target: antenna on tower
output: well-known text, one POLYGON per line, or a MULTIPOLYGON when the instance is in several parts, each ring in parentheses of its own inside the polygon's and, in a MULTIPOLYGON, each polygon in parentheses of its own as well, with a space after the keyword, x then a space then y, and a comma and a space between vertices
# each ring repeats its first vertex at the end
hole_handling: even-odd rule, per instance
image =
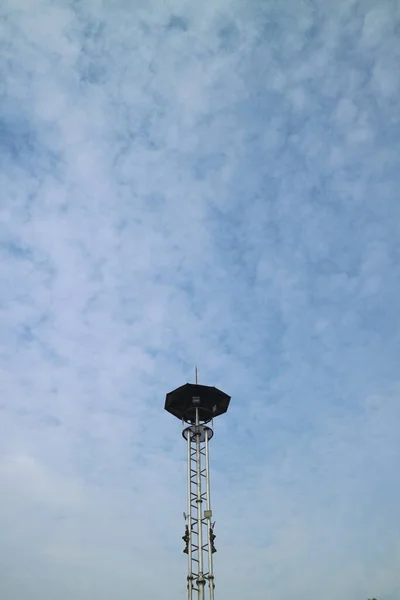
POLYGON ((198 375, 197 364, 195 367, 195 382, 197 386, 198 383, 198 375))

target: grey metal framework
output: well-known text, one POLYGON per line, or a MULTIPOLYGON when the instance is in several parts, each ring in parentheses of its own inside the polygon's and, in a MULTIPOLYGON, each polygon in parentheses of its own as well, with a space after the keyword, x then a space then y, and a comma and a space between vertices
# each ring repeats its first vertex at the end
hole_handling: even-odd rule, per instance
POLYGON ((185 551, 188 556, 188 574, 187 578, 188 600, 192 600, 197 595, 198 600, 214 600, 214 586, 213 555, 216 550, 214 544, 215 537, 210 498, 209 443, 213 435, 212 427, 200 423, 197 409, 195 425, 184 428, 183 434, 187 442, 187 455, 188 475, 187 500, 186 529, 183 538, 186 543, 185 551), (207 594, 205 588, 209 589, 207 594))
POLYGON ((188 569, 187 580, 188 600, 214 600, 214 580, 213 555, 216 551, 214 543, 215 539, 210 493, 209 450, 209 443, 213 435, 213 418, 226 412, 230 401, 230 396, 213 387, 198 385, 196 375, 196 384, 186 384, 166 395, 165 409, 178 418, 182 420, 183 429, 182 434, 187 444, 187 513, 184 513, 185 523, 185 532, 182 538, 185 543, 184 552, 188 558, 188 569))

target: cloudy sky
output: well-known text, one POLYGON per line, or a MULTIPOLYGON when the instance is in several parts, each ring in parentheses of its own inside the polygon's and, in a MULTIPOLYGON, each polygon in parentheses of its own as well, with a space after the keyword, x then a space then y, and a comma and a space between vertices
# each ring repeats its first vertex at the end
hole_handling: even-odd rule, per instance
POLYGON ((163 410, 165 393, 192 379, 197 362, 201 384, 216 385, 232 396, 230 413, 216 422, 212 450, 213 509, 216 520, 216 599, 221 600, 399 599, 400 595, 400 443, 400 202, 400 4, 395 0, 1 0, 0 7, 0 594, 1 600, 124 600, 185 599, 187 562, 182 554, 185 500, 185 452, 180 423, 163 410))

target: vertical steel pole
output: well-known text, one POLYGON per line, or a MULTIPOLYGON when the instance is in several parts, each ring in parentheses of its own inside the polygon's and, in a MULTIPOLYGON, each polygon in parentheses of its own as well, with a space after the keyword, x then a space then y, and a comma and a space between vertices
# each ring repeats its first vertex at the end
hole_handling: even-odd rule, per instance
POLYGON ((198 546, 198 578, 197 582, 198 588, 198 600, 204 600, 204 587, 205 583, 203 571, 203 524, 201 482, 202 473, 201 464, 201 432, 199 418, 199 409, 196 408, 195 426, 196 446, 196 465, 197 509, 198 546))
POLYGON ((193 590, 193 582, 192 559, 192 522, 191 481, 191 453, 192 437, 192 433, 189 428, 187 432, 187 512, 188 510, 187 519, 188 529, 189 533, 188 552, 188 574, 187 578, 188 600, 192 600, 193 590))
MULTIPOLYGON (((207 526, 208 550, 208 574, 209 592, 209 596, 210 600, 214 600, 214 583, 213 560, 212 546, 210 534, 211 520, 210 516, 207 526)), ((211 515, 210 481, 209 462, 209 435, 210 431, 207 429, 205 439, 205 458, 206 466, 205 464, 206 488, 206 509, 209 515, 211 515)))

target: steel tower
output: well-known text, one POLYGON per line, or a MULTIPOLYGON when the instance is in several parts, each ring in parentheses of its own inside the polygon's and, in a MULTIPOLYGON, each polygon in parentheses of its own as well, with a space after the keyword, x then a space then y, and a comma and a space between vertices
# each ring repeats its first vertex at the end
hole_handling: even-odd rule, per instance
POLYGON ((213 435, 213 419, 227 411, 231 397, 214 387, 205 386, 197 384, 197 369, 196 371, 196 384, 186 384, 166 395, 165 410, 181 420, 183 429, 182 434, 187 443, 187 513, 183 513, 186 523, 183 539, 185 543, 184 553, 188 555, 188 573, 187 578, 188 600, 214 600, 214 582, 213 555, 216 551, 214 543, 215 538, 210 496, 209 453, 209 443, 213 435))

